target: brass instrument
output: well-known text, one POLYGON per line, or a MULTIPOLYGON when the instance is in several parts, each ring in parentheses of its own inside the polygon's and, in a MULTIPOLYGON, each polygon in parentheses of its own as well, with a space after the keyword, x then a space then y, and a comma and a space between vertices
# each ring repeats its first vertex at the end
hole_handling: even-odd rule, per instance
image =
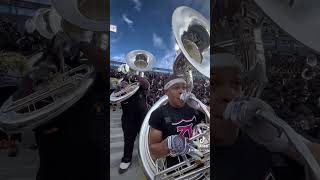
MULTIPOLYGON (((130 52, 129 52, 126 57, 126 64, 120 65, 118 69, 118 71, 123 73, 125 74, 129 74, 129 76, 134 74, 139 75, 142 77, 144 76, 143 72, 152 70, 152 68, 155 62, 156 61, 154 56, 149 52, 144 50, 135 50, 130 52)), ((118 103, 123 101, 129 98, 137 92, 140 86, 138 82, 135 82, 128 84, 124 87, 120 87, 118 91, 117 90, 113 92, 110 96, 110 101, 113 103, 118 103)))

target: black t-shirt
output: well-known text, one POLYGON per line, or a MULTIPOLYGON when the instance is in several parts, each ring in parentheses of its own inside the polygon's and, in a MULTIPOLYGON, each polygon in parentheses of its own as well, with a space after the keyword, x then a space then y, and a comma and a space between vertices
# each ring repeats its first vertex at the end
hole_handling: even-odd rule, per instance
MULTIPOLYGON (((162 139, 166 139, 168 136, 175 135, 181 135, 188 138, 192 138, 192 130, 194 126, 198 124, 205 119, 205 115, 202 112, 195 110, 187 105, 181 108, 176 108, 172 107, 168 102, 166 105, 162 106, 157 109, 152 113, 149 121, 149 125, 153 128, 158 130, 162 132, 162 139)), ((173 158, 174 157, 167 157, 167 166, 172 166, 179 162, 177 157, 173 158)))
POLYGON ((235 143, 231 146, 220 146, 216 145, 214 146, 213 155, 212 161, 211 161, 213 169, 212 175, 213 179, 220 180, 220 179, 227 180, 235 180, 239 179, 254 180, 267 180, 290 179, 303 179, 303 169, 300 165, 281 154, 273 154, 262 146, 257 144, 252 140, 244 133, 241 133, 235 143), (284 161, 275 160, 276 155, 284 161), (276 165, 280 163, 282 165, 276 165))
POLYGON ((121 102, 122 110, 123 108, 123 113, 132 112, 142 112, 142 114, 146 114, 147 110, 147 97, 149 86, 150 86, 147 80, 141 77, 138 77, 137 83, 138 81, 140 84, 138 91, 129 98, 126 100, 121 102))

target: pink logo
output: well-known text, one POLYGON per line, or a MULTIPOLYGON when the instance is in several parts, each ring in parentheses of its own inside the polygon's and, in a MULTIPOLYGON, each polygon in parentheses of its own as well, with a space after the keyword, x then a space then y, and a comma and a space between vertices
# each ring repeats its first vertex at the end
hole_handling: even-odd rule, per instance
POLYGON ((178 126, 177 128, 177 132, 181 132, 179 134, 179 136, 184 136, 185 133, 188 132, 188 138, 191 138, 192 136, 192 132, 193 124, 188 124, 190 125, 182 126, 178 126))

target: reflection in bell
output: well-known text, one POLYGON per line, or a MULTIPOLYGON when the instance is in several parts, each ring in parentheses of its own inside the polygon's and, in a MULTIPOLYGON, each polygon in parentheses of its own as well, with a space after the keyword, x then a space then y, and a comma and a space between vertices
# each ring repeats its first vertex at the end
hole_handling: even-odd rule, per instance
POLYGON ((209 46, 209 38, 210 40, 209 34, 208 34, 206 29, 199 25, 191 25, 188 30, 188 31, 183 34, 182 38, 182 42, 184 47, 187 51, 190 56, 197 62, 200 64, 202 63, 203 58, 201 52, 206 48, 209 46))
POLYGON ((147 61, 147 57, 143 54, 138 54, 136 57, 136 61, 134 63, 137 67, 142 68, 146 68, 148 64, 147 61))
POLYGON ((307 80, 311 80, 312 78, 316 76, 315 72, 311 70, 308 68, 307 68, 303 70, 301 75, 303 79, 307 80))
POLYGON ((310 55, 312 56, 308 56, 306 60, 306 62, 309 66, 313 67, 317 65, 317 57, 314 55, 310 55))

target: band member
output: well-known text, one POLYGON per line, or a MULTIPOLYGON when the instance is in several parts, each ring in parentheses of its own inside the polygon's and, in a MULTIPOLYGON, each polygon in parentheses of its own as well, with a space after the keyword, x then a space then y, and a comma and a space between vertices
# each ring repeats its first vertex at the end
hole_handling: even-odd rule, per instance
POLYGON ((136 81, 140 83, 140 87, 138 91, 132 96, 126 100, 121 102, 121 105, 123 112, 121 119, 122 124, 122 128, 124 136, 124 152, 121 161, 119 171, 119 175, 127 171, 131 164, 133 150, 136 137, 140 130, 143 121, 148 110, 147 105, 147 95, 150 90, 150 84, 145 78, 135 75, 131 77, 126 77, 121 84, 125 84, 129 82, 136 81))
MULTIPOLYGON (((213 134, 215 145, 215 178, 229 180, 239 178, 248 180, 265 179, 269 180, 278 179, 304 179, 303 168, 298 162, 303 165, 299 155, 296 152, 285 135, 264 120, 257 118, 254 113, 259 109, 272 113, 275 111, 267 103, 257 98, 243 97, 241 77, 243 71, 241 63, 237 60, 235 56, 227 52, 223 52, 221 56, 217 55, 213 58, 212 85, 211 89, 213 96, 211 104, 213 104, 213 117, 214 127, 213 134), (280 156, 284 160, 280 166, 276 165, 273 161, 274 153, 280 156), (283 169, 283 163, 286 163, 289 167, 283 169)), ((320 146, 301 137, 305 143, 316 157, 319 162, 320 146)))
MULTIPOLYGON (((97 179, 105 176, 104 172, 106 154, 104 153, 105 131, 106 126, 104 124, 106 116, 105 97, 107 97, 106 89, 107 85, 106 66, 107 53, 91 44, 84 42, 76 43, 76 47, 84 53, 84 57, 88 58, 90 64, 94 65, 96 76, 94 82, 84 96, 67 110, 55 118, 49 123, 38 127, 34 130, 37 144, 39 148, 40 166, 37 175, 37 180, 64 179, 97 179)), ((67 43, 64 38, 66 38, 63 34, 55 35, 52 46, 65 44, 67 43)), ((51 47, 51 51, 46 56, 53 56, 61 53, 59 49, 51 47), (51 52, 54 50, 58 52, 51 52)), ((49 58, 60 58, 56 56, 54 57, 46 57, 49 58)))
MULTIPOLYGON (((165 105, 160 107, 153 112, 150 117, 149 124, 151 128, 150 135, 150 151, 153 157, 158 158, 164 157, 168 155, 179 155, 186 154, 189 150, 188 139, 192 137, 192 129, 195 125, 199 123, 205 119, 205 115, 200 110, 199 104, 192 101, 190 97, 195 95, 190 93, 185 96, 184 100, 182 100, 181 96, 186 94, 186 81, 181 77, 177 76, 173 76, 168 78, 166 82, 164 87, 165 93, 168 97, 168 103, 165 105), (180 141, 182 143, 179 145, 176 143, 180 141)), ((179 162, 178 159, 180 157, 175 157, 167 156, 167 167, 173 166, 179 162)))

